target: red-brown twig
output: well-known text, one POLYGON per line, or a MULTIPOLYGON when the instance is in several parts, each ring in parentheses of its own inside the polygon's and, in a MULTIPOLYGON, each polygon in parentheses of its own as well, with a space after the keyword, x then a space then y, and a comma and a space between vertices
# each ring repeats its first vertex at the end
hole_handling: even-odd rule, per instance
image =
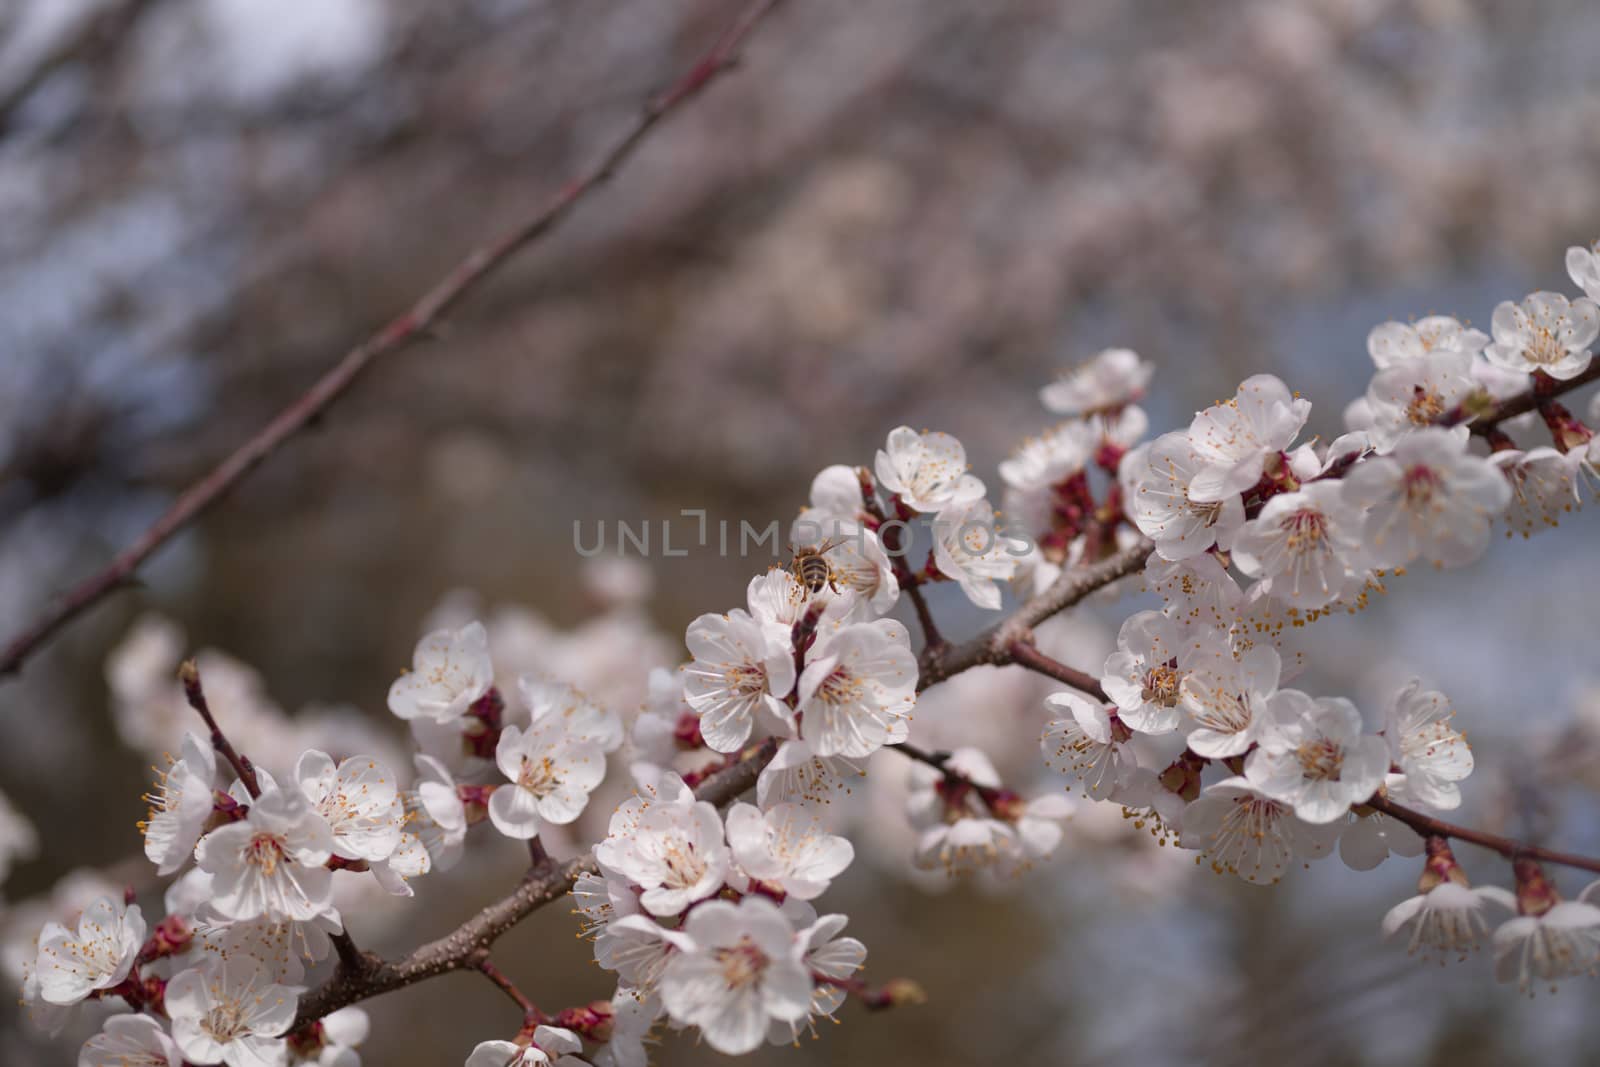
POLYGON ((212 713, 204 693, 197 665, 193 660, 186 660, 180 667, 179 674, 187 702, 202 718, 210 731, 210 742, 217 753, 227 760, 238 778, 252 798, 260 797, 260 789, 255 769, 248 759, 236 751, 221 729, 212 713))
POLYGON ((487 979, 515 1002, 522 1011, 525 1024, 543 1023, 548 1017, 493 963, 485 952, 474 964, 476 970, 484 975, 487 979))
POLYGON ((1060 662, 1042 652, 1033 643, 1019 640, 1012 643, 1009 649, 1011 662, 1052 678, 1104 702, 1110 700, 1098 680, 1084 672, 1060 662))
POLYGON ((304 393, 214 469, 186 489, 156 522, 101 570, 79 583, 27 630, 11 641, 0 655, 0 677, 14 673, 32 653, 62 627, 125 583, 143 562, 241 480, 253 468, 335 402, 376 359, 402 349, 424 335, 467 294, 524 248, 553 231, 589 193, 609 180, 662 121, 736 63, 739 49, 760 21, 782 0, 756 0, 685 74, 666 91, 650 99, 630 128, 587 170, 567 183, 542 207, 491 244, 476 249, 402 314, 347 354, 304 393))
POLYGON ((1424 836, 1435 835, 1465 841, 1496 852, 1509 859, 1525 857, 1600 874, 1600 859, 1559 851, 1525 843, 1506 837, 1447 822, 1395 803, 1380 794, 1366 802, 1366 806, 1401 821, 1424 836))

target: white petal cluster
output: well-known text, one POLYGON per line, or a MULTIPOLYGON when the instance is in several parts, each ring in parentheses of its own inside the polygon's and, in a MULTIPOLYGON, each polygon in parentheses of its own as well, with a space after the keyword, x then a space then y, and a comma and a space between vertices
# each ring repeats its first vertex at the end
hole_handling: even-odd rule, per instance
POLYGON ((725 1053, 749 1052, 769 1038, 786 1041, 813 1013, 830 1014, 843 999, 818 977, 847 978, 865 958, 859 942, 835 938, 844 916, 817 917, 807 902, 820 896, 853 859, 851 843, 828 832, 816 812, 788 802, 764 810, 751 804, 735 804, 724 817, 708 802, 697 800, 681 779, 669 773, 616 809, 606 839, 594 848, 601 874, 582 877, 573 891, 600 964, 620 977, 619 995, 645 1016, 643 1030, 663 1012, 678 1026, 697 1026, 710 1046, 725 1053))

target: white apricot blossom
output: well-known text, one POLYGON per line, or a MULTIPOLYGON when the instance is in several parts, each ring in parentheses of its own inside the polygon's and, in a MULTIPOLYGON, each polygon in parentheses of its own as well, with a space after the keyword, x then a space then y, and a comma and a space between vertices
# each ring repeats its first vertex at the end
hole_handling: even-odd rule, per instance
POLYGON ((1381 370, 1419 361, 1438 354, 1475 356, 1490 340, 1482 331, 1464 325, 1452 316, 1433 315, 1425 317, 1413 323, 1390 321, 1381 324, 1368 333, 1367 349, 1375 365, 1381 370))
POLYGON ((675 1023, 699 1027, 709 1047, 729 1055, 748 1053, 763 1044, 771 1022, 796 1023, 811 1014, 813 983, 803 961, 804 944, 776 905, 760 897, 746 897, 737 904, 715 900, 692 910, 680 934, 680 948, 664 969, 659 988, 663 1004, 675 1023))
POLYGON ((164 772, 147 798, 151 806, 146 820, 142 825, 145 855, 157 866, 160 875, 171 874, 191 858, 196 844, 213 812, 216 755, 210 743, 191 732, 186 732, 181 747, 181 757, 164 772))
POLYGON ((726 836, 733 857, 748 877, 780 889, 786 895, 802 900, 814 900, 851 862, 855 853, 848 839, 828 833, 818 815, 796 804, 780 804, 764 812, 751 804, 735 804, 726 816, 726 836))
POLYGON ((1590 347, 1600 335, 1600 305, 1585 296, 1571 301, 1560 293, 1540 291, 1532 294, 1520 303, 1504 300, 1495 309, 1490 323, 1494 341, 1483 350, 1490 363, 1508 370, 1526 373, 1540 371, 1557 380, 1569 380, 1586 370, 1592 357, 1590 347))
POLYGON ((38 984, 39 997, 49 1004, 66 1005, 78 1003, 94 992, 113 988, 127 977, 142 946, 147 928, 139 906, 111 897, 100 897, 84 909, 73 930, 57 921, 47 922, 39 934, 33 976, 38 984))
POLYGON ((1229 494, 1212 501, 1204 501, 1193 494, 1192 486, 1208 462, 1197 452, 1187 433, 1164 434, 1147 447, 1128 452, 1119 468, 1119 477, 1124 484, 1129 516, 1141 532, 1155 544, 1157 553, 1166 560, 1184 560, 1198 555, 1215 546, 1226 550, 1244 520, 1243 504, 1238 494, 1229 494))
POLYGON ((802 734, 817 757, 865 758, 885 745, 903 741, 908 731, 908 719, 915 700, 918 669, 905 628, 893 620, 849 624, 817 639, 799 680, 797 711, 802 721, 802 734))
POLYGON ((1397 567, 1421 556, 1441 566, 1458 566, 1474 560, 1487 546, 1491 521, 1504 512, 1513 492, 1496 465, 1466 452, 1466 431, 1428 428, 1401 439, 1389 455, 1371 457, 1355 465, 1342 480, 1344 499, 1349 506, 1367 511, 1361 539, 1369 564, 1379 567, 1397 567))
POLYGON ((1404 776, 1403 788, 1407 797, 1437 810, 1452 810, 1461 804, 1459 782, 1470 775, 1474 767, 1474 758, 1465 737, 1450 724, 1454 714, 1444 693, 1423 690, 1419 679, 1412 679, 1397 692, 1385 711, 1383 734, 1389 750, 1389 758, 1404 776))
POLYGON ((85 1041, 78 1058, 78 1067, 180 1067, 183 1058, 176 1044, 158 1021, 147 1015, 128 1014, 112 1016, 104 1021, 101 1031, 85 1041))
POLYGON ((395 715, 406 720, 424 718, 442 722, 460 718, 494 683, 494 672, 489 652, 487 631, 479 622, 472 622, 458 631, 438 630, 425 635, 415 647, 412 670, 403 674, 392 684, 388 696, 388 706, 395 715))
POLYGON ((1384 937, 1392 937, 1404 928, 1411 928, 1407 952, 1414 953, 1421 949, 1426 952, 1464 956, 1478 945, 1489 929, 1488 919, 1483 914, 1485 904, 1492 903, 1515 911, 1516 903, 1513 893, 1499 887, 1469 887, 1447 880, 1424 892, 1396 904, 1384 917, 1381 924, 1384 937))
POLYGON ((989 610, 999 610, 1002 600, 998 583, 1010 580, 1027 545, 1018 539, 1006 536, 997 524, 994 509, 984 497, 954 500, 938 512, 933 522, 933 558, 940 573, 956 582, 973 603, 989 610))
POLYGON ((1232 399, 1199 412, 1192 421, 1187 436, 1201 464, 1189 485, 1189 498, 1200 503, 1224 501, 1251 488, 1262 478, 1268 459, 1288 449, 1309 416, 1311 402, 1293 396, 1281 380, 1270 374, 1257 374, 1243 381, 1232 399))
POLYGON ((299 790, 267 786, 250 802, 247 818, 212 830, 201 839, 196 849, 197 866, 213 876, 211 906, 229 920, 247 920, 262 916, 301 921, 336 914, 332 901, 332 872, 323 866, 333 853, 334 839, 327 822, 299 790))
POLYGON ((887 492, 897 495, 906 506, 918 512, 936 512, 955 501, 983 496, 983 483, 969 473, 965 450, 961 442, 949 434, 932 431, 917 432, 909 427, 902 426, 889 433, 886 448, 877 452, 875 467, 878 484, 887 492))
POLYGON ((684 698, 700 717, 701 734, 710 748, 723 752, 736 751, 749 738, 761 711, 767 712, 779 723, 792 723, 793 713, 781 698, 790 692, 795 682, 794 655, 786 639, 780 642, 773 629, 765 626, 740 608, 726 614, 710 613, 701 616, 689 625, 685 640, 693 661, 685 667, 684 698))
POLYGON ((1057 715, 1046 726, 1041 738, 1041 746, 1046 762, 1058 771, 1079 776, 1088 795, 1104 799, 1137 764, 1134 754, 1126 743, 1130 735, 1102 704, 1069 691, 1062 691, 1046 696, 1046 706, 1057 715))
POLYGON ((1077 417, 1121 407, 1140 398, 1154 373, 1154 366, 1127 348, 1107 348, 1083 365, 1074 368, 1040 390, 1040 400, 1047 409, 1058 414, 1077 417))
POLYGON ((1348 699, 1328 697, 1314 698, 1298 690, 1284 689, 1273 695, 1270 702, 1272 725, 1245 764, 1245 777, 1265 794, 1291 805, 1297 816, 1310 823, 1327 824, 1341 819, 1353 805, 1368 800, 1383 782, 1389 766, 1389 753, 1383 737, 1363 734, 1362 714, 1348 699))
POLYGON ((589 795, 605 777, 606 757, 599 743, 570 734, 566 720, 558 715, 537 719, 525 731, 513 725, 504 727, 496 748, 496 764, 509 783, 496 787, 488 802, 489 818, 496 828, 506 836, 527 840, 538 836, 545 825, 565 825, 577 819, 588 803, 589 795))
POLYGON ((405 818, 404 805, 394 773, 370 756, 353 756, 336 764, 327 754, 313 749, 305 752, 295 766, 295 777, 299 788, 330 828, 333 853, 345 859, 375 861, 385 860, 398 847, 405 818))
POLYGON ((179 972, 166 986, 164 1004, 172 1022, 173 1038, 187 1061, 200 1065, 225 1064, 229 1067, 282 1067, 287 1055, 285 1036, 294 1022, 298 997, 293 989, 274 983, 254 960, 245 955, 210 956, 200 966, 179 972))
POLYGON ((1360 589, 1366 579, 1360 571, 1361 550, 1360 539, 1361 515, 1346 502, 1341 488, 1332 481, 1307 482, 1299 491, 1277 494, 1268 500, 1257 517, 1245 523, 1233 540, 1233 560, 1243 573, 1259 579, 1269 595, 1286 604, 1301 609, 1317 609, 1360 589))
POLYGON ((1337 826, 1317 826, 1298 819, 1290 805, 1267 795, 1243 776, 1236 776, 1206 787, 1198 798, 1183 811, 1180 845, 1197 851, 1216 871, 1230 873, 1256 885, 1277 883, 1293 861, 1325 856, 1338 840, 1337 826))

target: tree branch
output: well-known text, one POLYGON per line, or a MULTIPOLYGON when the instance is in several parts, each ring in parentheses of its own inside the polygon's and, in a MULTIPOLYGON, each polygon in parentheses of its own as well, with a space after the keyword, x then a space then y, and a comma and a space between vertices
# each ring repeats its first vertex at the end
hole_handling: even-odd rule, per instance
MULTIPOLYGON (((565 895, 581 874, 597 872, 593 857, 586 855, 555 865, 525 879, 511 894, 487 907, 445 936, 419 947, 398 961, 376 961, 361 971, 352 971, 341 965, 325 983, 301 999, 295 1030, 340 1008, 445 973, 466 968, 481 969, 477 965, 495 941, 534 912, 565 895)), ((770 739, 746 751, 737 762, 709 777, 695 791, 696 798, 721 806, 753 787, 759 774, 776 753, 777 739, 770 739)))
POLYGON ((150 556, 221 497, 257 465, 343 395, 366 368, 378 358, 405 348, 425 334, 471 291, 523 249, 553 231, 590 192, 610 179, 663 120, 703 90, 712 80, 735 65, 739 49, 761 20, 777 7, 781 0, 756 0, 673 86, 649 100, 635 122, 589 169, 567 183, 544 206, 490 244, 474 250, 411 307, 357 347, 218 466, 182 492, 170 508, 134 542, 98 572, 79 583, 33 625, 10 642, 0 656, 0 678, 13 673, 54 633, 122 585, 150 556))
POLYGON ((226 759, 252 799, 260 796, 260 786, 252 763, 233 748, 214 717, 204 693, 197 665, 194 660, 185 660, 180 667, 179 674, 187 702, 201 717, 210 731, 210 742, 217 753, 226 759))
POLYGON ((925 688, 979 664, 1003 665, 1017 662, 1014 650, 1018 645, 1032 647, 1034 626, 1076 604, 1094 592, 1116 580, 1141 569, 1153 549, 1147 541, 1120 551, 1093 565, 1065 572, 1044 592, 1027 601, 1011 616, 972 639, 959 645, 925 649, 920 662, 919 688, 925 688))
POLYGON ((1600 859, 1558 851, 1520 842, 1514 839, 1450 823, 1393 802, 1380 793, 1366 802, 1366 806, 1401 821, 1424 836, 1435 835, 1465 841, 1496 852, 1509 859, 1525 857, 1600 874, 1600 859))

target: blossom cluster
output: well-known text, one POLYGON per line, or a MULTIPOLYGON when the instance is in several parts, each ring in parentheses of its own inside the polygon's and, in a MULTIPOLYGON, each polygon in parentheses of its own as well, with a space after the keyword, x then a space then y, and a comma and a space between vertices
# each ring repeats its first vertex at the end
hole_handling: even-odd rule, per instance
MULTIPOLYGON (((1350 700, 1291 687, 1306 667, 1305 627, 1339 611, 1359 612, 1371 592, 1415 562, 1462 568, 1486 550, 1493 528, 1528 535, 1577 507, 1600 458, 1595 434, 1555 398, 1590 372, 1600 319, 1600 253, 1573 248, 1567 266, 1583 297, 1540 292, 1494 310, 1490 336, 1448 317, 1382 324, 1369 335, 1373 380, 1334 441, 1302 440, 1313 406, 1272 375, 1253 375, 1182 429, 1149 440, 1141 400, 1154 368, 1129 349, 1111 349, 1041 390, 1043 404, 1065 419, 1002 462, 1003 516, 951 434, 897 427, 870 465, 822 469, 792 529, 793 562, 752 576, 741 605, 693 619, 683 636, 688 659, 631 695, 605 652, 579 672, 580 648, 543 629, 522 630, 544 654, 521 658, 459 611, 423 636, 386 698, 415 748, 406 760, 379 734, 326 715, 297 726, 265 703, 247 670, 214 657, 157 683, 141 665, 176 658, 171 630, 146 629, 109 671, 125 737, 151 748, 175 705, 199 712, 210 732, 186 732, 149 793, 143 853, 167 884, 163 918, 153 924, 130 893, 97 890, 36 934, 22 995, 37 1023, 54 1030, 85 1000, 122 1006, 82 1048, 81 1065, 355 1066, 370 1024, 359 1006, 299 1020, 314 969, 359 957, 345 923, 351 889, 404 900, 419 877, 460 864, 475 825, 527 845, 533 876, 551 874, 554 855, 574 856, 572 891, 597 963, 617 979, 609 1000, 546 1015, 479 957, 470 960, 525 1006, 521 1029, 475 1045, 467 1067, 552 1064, 640 1067, 659 1028, 691 1029, 721 1053, 792 1041, 855 996, 878 1008, 916 999, 909 982, 872 988, 859 976, 867 951, 819 901, 856 858, 838 804, 881 751, 913 760, 902 799, 917 869, 1013 879, 1057 854, 1085 802, 1115 810, 1214 869, 1263 885, 1335 849, 1352 869, 1369 870, 1391 855, 1423 858, 1418 894, 1391 909, 1382 926, 1433 952, 1463 953, 1489 932, 1491 907, 1513 912, 1492 933, 1498 973, 1525 986, 1592 970, 1600 960, 1597 887, 1565 901, 1533 855, 1510 849, 1515 889, 1469 885, 1437 816, 1457 809, 1475 760, 1445 695, 1413 679, 1370 716, 1350 700), (1096 566, 1131 559, 1157 606, 1129 614, 1096 670, 1082 673, 1045 655, 1030 628, 974 662, 1022 664, 1070 686, 1043 699, 1042 763, 1075 779, 1087 802, 1055 790, 1029 797, 1006 783, 986 745, 930 752, 911 743, 913 712, 951 653, 928 608, 932 587, 947 583, 978 609, 999 610, 1007 592, 1046 605, 1096 566), (894 611, 907 601, 923 630, 920 654, 894 611), (753 766, 747 801, 713 787, 753 766), (919 523, 934 535, 924 561, 905 551, 919 523), (1552 445, 1520 448, 1514 438, 1542 421, 1552 445), (231 745, 218 716, 246 712, 231 745), (622 777, 632 789, 614 808, 606 783, 622 777)), ((644 649, 651 641, 626 613, 610 619, 584 647, 644 649)), ((30 830, 0 805, 0 869, 32 848, 30 830)), ((617 600, 632 598, 632 578, 617 574, 617 600)))

